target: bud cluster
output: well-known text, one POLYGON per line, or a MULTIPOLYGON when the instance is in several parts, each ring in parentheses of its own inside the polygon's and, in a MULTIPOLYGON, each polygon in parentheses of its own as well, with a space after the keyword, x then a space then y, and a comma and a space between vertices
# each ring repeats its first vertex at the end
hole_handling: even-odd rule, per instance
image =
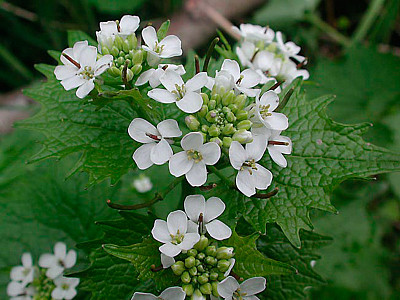
POLYGON ((52 279, 47 277, 46 274, 46 269, 39 268, 38 272, 38 276, 33 280, 32 285, 35 291, 35 293, 33 297, 33 300, 47 300, 52 299, 51 294, 52 292, 55 288, 56 287, 52 279))
POLYGON ((190 115, 185 118, 185 122, 189 129, 193 131, 201 131, 206 141, 215 142, 221 146, 229 148, 233 140, 242 144, 249 143, 253 140, 251 132, 252 123, 249 119, 248 111, 244 110, 246 103, 248 97, 244 94, 236 95, 234 89, 227 91, 222 87, 213 89, 209 97, 205 92, 201 94, 203 101, 203 105, 200 111, 194 115, 190 115))
POLYGON ((206 236, 202 235, 199 241, 194 247, 193 249, 181 254, 171 268, 175 275, 180 276, 182 287, 187 296, 192 297, 192 299, 204 295, 211 295, 218 297, 217 284, 226 278, 233 266, 234 262, 232 258, 234 255, 233 248, 223 247, 219 247, 211 243, 209 239, 206 236))

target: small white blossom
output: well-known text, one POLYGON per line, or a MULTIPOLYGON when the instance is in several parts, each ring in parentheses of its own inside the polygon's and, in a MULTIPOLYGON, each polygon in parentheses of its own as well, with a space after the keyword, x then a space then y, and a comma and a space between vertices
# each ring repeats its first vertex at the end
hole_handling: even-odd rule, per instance
POLYGON ((263 27, 259 25, 247 24, 240 24, 240 30, 237 26, 232 26, 232 29, 241 36, 244 40, 248 41, 255 42, 261 41, 267 43, 271 43, 273 40, 275 35, 273 30, 268 27, 263 27))
POLYGON ((12 281, 8 284, 7 289, 7 294, 10 298, 10 300, 31 300, 35 293, 35 288, 31 286, 27 286, 21 282, 16 281, 12 281))
POLYGON ((73 299, 76 295, 77 293, 76 288, 78 285, 80 280, 77 278, 72 278, 61 276, 53 280, 56 287, 55 287, 51 294, 52 298, 56 300, 64 300, 62 299, 68 300, 73 299))
POLYGON ((160 41, 158 39, 156 31, 154 27, 149 26, 143 29, 142 34, 143 40, 147 44, 141 47, 147 52, 147 61, 150 66, 154 66, 158 64, 162 58, 169 58, 182 55, 181 40, 177 36, 173 35, 169 35, 160 41))
POLYGON ((238 173, 236 177, 236 186, 243 194, 249 197, 255 194, 257 189, 264 190, 268 188, 272 181, 272 173, 264 167, 257 163, 262 157, 266 149, 265 139, 259 136, 255 136, 253 142, 246 144, 245 149, 238 141, 233 141, 229 150, 229 159, 234 169, 238 170, 238 173))
POLYGON ((93 46, 89 46, 87 41, 76 42, 73 48, 68 48, 63 51, 60 58, 63 65, 60 65, 55 68, 54 73, 57 79, 61 81, 62 86, 67 90, 70 90, 78 87, 76 93, 76 97, 83 98, 89 94, 94 88, 94 80, 111 66, 113 59, 112 55, 105 55, 97 60, 97 49, 93 46))
POLYGON ((209 233, 211 237, 217 240, 222 240, 226 239, 230 237, 232 233, 231 229, 224 223, 215 219, 218 217, 224 212, 225 208, 225 204, 220 198, 216 197, 211 197, 206 202, 204 196, 200 195, 191 195, 186 197, 184 204, 185 211, 190 220, 189 221, 189 228, 194 228, 197 232, 199 225, 201 234, 209 233))
POLYGON ((294 79, 298 77, 302 77, 306 81, 309 77, 309 73, 307 70, 303 69, 298 69, 296 64, 292 61, 288 59, 287 60, 283 60, 279 58, 276 58, 269 71, 270 75, 275 77, 279 80, 284 82, 283 87, 284 87, 290 84, 294 79))
POLYGON ((183 211, 179 210, 170 213, 167 218, 167 221, 156 219, 152 231, 153 238, 162 243, 165 243, 159 247, 160 252, 172 258, 178 255, 183 250, 188 250, 192 249, 195 244, 199 241, 200 237, 198 233, 187 232, 187 228, 188 222, 186 214, 183 211))
POLYGON ((282 33, 277 31, 276 35, 277 43, 280 50, 285 56, 286 58, 290 58, 291 57, 298 61, 299 62, 303 62, 306 58, 297 54, 300 52, 301 48, 293 42, 290 41, 285 43, 283 42, 282 33))
POLYGON ((168 119, 161 122, 157 125, 157 128, 146 120, 141 118, 135 118, 130 124, 128 130, 130 137, 136 141, 145 144, 136 149, 133 155, 133 158, 139 169, 146 169, 154 164, 161 165, 167 162, 173 154, 173 152, 170 143, 173 143, 172 138, 181 136, 182 134, 177 122, 172 119, 168 119))
POLYGON ((218 293, 222 298, 226 300, 230 300, 234 299, 237 300, 241 299, 246 300, 258 300, 259 298, 255 295, 265 290, 266 286, 266 279, 262 277, 254 277, 249 279, 245 281, 239 285, 239 284, 235 278, 231 276, 229 276, 219 283, 217 287, 218 293))
POLYGON ((186 296, 186 295, 182 288, 180 287, 170 287, 166 289, 158 296, 148 293, 135 292, 131 300, 184 300, 186 296))
POLYGON ((195 186, 201 186, 207 181, 207 170, 206 165, 213 165, 217 163, 220 158, 221 150, 217 143, 211 142, 203 144, 203 134, 196 132, 191 132, 184 136, 181 141, 181 145, 184 151, 182 151, 172 156, 169 162, 169 167, 170 173, 176 177, 185 176, 190 185, 195 186))
POLYGON ((149 177, 142 175, 144 176, 139 176, 138 178, 133 181, 133 185, 136 190, 140 193, 145 193, 151 190, 153 186, 153 185, 149 177))
POLYGON ((57 242, 54 247, 54 254, 42 254, 39 259, 39 266, 43 268, 47 268, 46 276, 52 279, 57 277, 62 274, 65 269, 68 269, 74 266, 76 262, 77 255, 76 251, 71 249, 67 253, 66 245, 61 242, 57 242))
POLYGON ((145 84, 148 82, 152 88, 156 88, 157 87, 161 84, 160 77, 164 74, 167 69, 170 70, 174 71, 178 74, 183 76, 186 72, 183 66, 184 65, 164 64, 160 64, 157 69, 150 69, 142 73, 138 78, 135 84, 136 86, 140 86, 145 84))
POLYGON ((22 266, 17 266, 12 268, 10 275, 11 280, 20 282, 23 286, 25 286, 33 281, 35 271, 35 267, 33 266, 32 257, 30 253, 24 253, 22 256, 21 260, 22 262, 22 266))
POLYGON ((149 97, 161 103, 176 103, 179 109, 187 113, 193 113, 198 111, 201 109, 203 102, 200 92, 201 88, 207 84, 208 80, 207 74, 204 72, 199 73, 184 83, 180 75, 172 70, 167 69, 164 74, 160 78, 160 80, 165 89, 156 88, 148 92, 149 97))

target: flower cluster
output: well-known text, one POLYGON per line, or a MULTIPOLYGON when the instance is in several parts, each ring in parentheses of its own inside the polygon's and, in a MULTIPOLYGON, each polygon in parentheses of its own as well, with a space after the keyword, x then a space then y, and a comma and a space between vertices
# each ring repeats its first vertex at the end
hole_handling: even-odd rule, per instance
POLYGON ((7 289, 7 293, 11 300, 67 300, 72 299, 77 295, 76 288, 80 282, 78 278, 63 277, 64 270, 71 268, 75 265, 77 256, 74 250, 67 251, 66 245, 60 241, 54 245, 54 254, 44 254, 40 256, 38 266, 34 266, 31 253, 24 253, 22 256, 22 266, 13 267, 10 274, 11 281, 8 285, 7 289))

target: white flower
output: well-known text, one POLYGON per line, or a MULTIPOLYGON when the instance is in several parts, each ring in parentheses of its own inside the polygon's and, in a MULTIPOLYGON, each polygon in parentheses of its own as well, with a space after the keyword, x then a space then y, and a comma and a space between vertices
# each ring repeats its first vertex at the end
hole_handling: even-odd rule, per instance
POLYGON ((277 78, 281 81, 284 81, 283 87, 284 87, 290 84, 295 78, 299 77, 303 77, 304 80, 307 80, 309 77, 309 73, 307 70, 303 69, 298 69, 296 64, 292 61, 288 59, 288 60, 283 61, 282 59, 277 58, 270 71, 271 75, 277 78))
POLYGON ((24 253, 21 260, 22 262, 22 266, 17 266, 12 268, 10 275, 10 278, 14 281, 18 281, 24 286, 25 286, 33 281, 35 271, 35 267, 33 266, 32 257, 30 253, 24 253))
POLYGON ((211 197, 206 202, 204 196, 200 195, 191 195, 186 197, 184 204, 185 211, 190 220, 189 221, 190 224, 189 227, 196 228, 196 232, 199 225, 200 225, 200 233, 202 234, 209 233, 211 237, 217 240, 222 240, 226 239, 230 237, 232 233, 231 229, 225 224, 218 220, 215 219, 222 214, 225 209, 225 204, 220 198, 216 197, 211 197))
POLYGON ((67 90, 70 90, 79 87, 76 92, 76 96, 80 98, 87 96, 94 87, 94 80, 111 66, 113 59, 112 55, 104 55, 97 61, 97 47, 89 46, 87 41, 76 42, 73 48, 68 48, 63 51, 60 58, 63 65, 60 65, 55 68, 54 73, 57 79, 61 81, 62 86, 67 90))
POLYGON ((254 42, 262 41, 266 43, 271 43, 274 38, 274 31, 268 27, 263 27, 259 25, 247 24, 240 24, 240 30, 237 26, 232 26, 232 29, 237 33, 242 36, 245 40, 249 41, 254 42))
POLYGON ((57 242, 54 247, 54 254, 42 254, 39 259, 39 266, 43 268, 47 268, 46 276, 52 279, 57 277, 62 274, 65 269, 68 269, 74 266, 76 262, 77 255, 76 251, 71 249, 67 253, 66 245, 61 242, 57 242))
POLYGON ((160 78, 160 80, 165 89, 156 88, 148 92, 149 97, 161 103, 176 103, 179 109, 187 113, 194 113, 201 109, 203 102, 203 100, 200 94, 200 89, 206 85, 208 81, 207 73, 203 72, 199 73, 184 83, 180 75, 172 70, 167 69, 164 74, 160 78))
POLYGON ((169 35, 160 41, 158 39, 156 31, 154 27, 150 26, 143 29, 142 34, 143 40, 147 44, 141 47, 148 52, 147 59, 149 65, 153 66, 157 65, 162 58, 169 58, 182 55, 181 40, 177 36, 173 35, 169 35))
POLYGON ((260 299, 255 295, 265 290, 266 286, 266 279, 262 277, 254 277, 249 279, 245 281, 239 285, 239 284, 235 278, 231 276, 229 276, 218 284, 217 288, 219 296, 227 300, 227 299, 231 300, 233 299, 237 300, 241 299, 246 300, 255 300, 260 299))
POLYGON ((173 152, 170 143, 173 143, 172 138, 181 136, 182 132, 180 130, 177 122, 172 119, 168 119, 161 122, 157 125, 157 128, 147 121, 141 118, 135 118, 130 124, 128 130, 130 137, 136 141, 144 144, 137 149, 133 154, 133 158, 139 169, 146 169, 154 164, 161 165, 167 162, 173 154, 173 152))
POLYGON ((255 45, 254 44, 250 42, 244 41, 241 45, 241 46, 236 47, 236 52, 241 63, 243 67, 244 66, 251 67, 249 68, 255 69, 252 62, 256 53, 257 50, 255 45))
POLYGON ((35 293, 35 288, 31 286, 27 286, 21 282, 16 281, 12 281, 8 284, 7 289, 7 294, 10 298, 10 300, 31 300, 35 293))
POLYGON ((184 151, 182 151, 172 156, 169 162, 169 167, 170 173, 176 177, 179 177, 185 174, 187 181, 193 186, 201 186, 207 181, 207 172, 206 165, 213 165, 217 163, 221 154, 221 150, 217 143, 211 142, 203 144, 203 134, 196 132, 191 132, 184 136, 181 141, 181 145, 184 151))
POLYGON ((158 296, 158 297, 152 294, 148 293, 135 292, 131 300, 184 300, 186 296, 186 295, 182 288, 180 287, 170 287, 166 289, 158 296))
POLYGON ((160 77, 164 74, 167 69, 170 70, 174 71, 178 74, 183 76, 186 72, 183 66, 184 65, 164 64, 160 64, 157 69, 150 69, 142 73, 138 78, 135 84, 136 86, 140 86, 146 84, 148 81, 152 88, 156 88, 157 87, 161 84, 160 77))
POLYGON ((77 278, 72 278, 60 276, 55 279, 54 278, 54 283, 56 286, 52 292, 51 295, 53 299, 58 300, 66 299, 67 300, 73 299, 76 295, 77 293, 76 288, 78 285, 80 280, 77 278))
POLYGON ((175 263, 175 259, 172 257, 170 257, 166 255, 163 253, 161 253, 161 262, 164 269, 166 269, 170 267, 175 263))
POLYGON ((138 178, 133 181, 133 185, 136 190, 140 193, 145 193, 151 190, 153 186, 153 185, 149 177, 142 175, 144 176, 139 176, 138 178))
POLYGON ((283 42, 282 33, 277 31, 276 35, 277 43, 280 50, 285 56, 287 58, 293 57, 295 59, 299 62, 303 62, 306 58, 297 54, 300 52, 301 48, 293 42, 290 41, 285 43, 283 42))
POLYGON ((174 257, 178 255, 183 250, 188 250, 192 249, 195 244, 199 241, 200 235, 196 233, 187 232, 187 228, 188 222, 186 214, 182 210, 178 210, 168 214, 167 221, 156 219, 152 231, 153 238, 162 243, 165 243, 159 247, 160 252, 170 257, 174 257))
POLYGON ((236 177, 236 186, 243 194, 249 197, 256 193, 256 189, 265 190, 271 183, 273 177, 271 172, 259 164, 257 163, 262 157, 266 148, 265 138, 259 136, 255 136, 253 142, 246 144, 245 149, 238 141, 233 141, 229 150, 229 155, 230 161, 234 169, 238 170, 238 173, 236 177))
POLYGON ((267 149, 272 160, 280 166, 285 168, 286 166, 287 168, 287 162, 283 154, 291 154, 292 150, 292 144, 291 139, 285 136, 281 136, 281 131, 273 130, 269 130, 269 135, 267 138, 267 149))
POLYGON ((284 130, 288 128, 288 118, 284 114, 273 112, 278 107, 279 103, 279 98, 277 94, 273 91, 267 91, 260 98, 257 94, 255 106, 254 105, 250 108, 251 116, 251 121, 255 123, 261 123, 269 129, 278 130, 284 130))

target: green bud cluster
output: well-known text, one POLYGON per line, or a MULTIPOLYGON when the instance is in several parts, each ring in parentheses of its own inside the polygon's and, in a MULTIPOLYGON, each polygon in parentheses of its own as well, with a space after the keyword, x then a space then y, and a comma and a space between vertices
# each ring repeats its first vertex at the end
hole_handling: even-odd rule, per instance
POLYGON ((128 82, 132 80, 134 76, 139 74, 142 70, 142 64, 144 60, 146 55, 145 51, 141 49, 137 49, 137 37, 133 34, 128 36, 124 39, 117 35, 115 38, 113 43, 109 45, 101 45, 101 51, 103 55, 110 54, 114 57, 112 66, 108 70, 109 74, 115 77, 122 76, 122 74, 125 64, 127 64, 127 71, 126 76, 128 82))
POLYGON ((194 248, 178 256, 175 263, 170 267, 175 275, 179 276, 182 283, 182 287, 188 297, 194 298, 204 295, 213 295, 218 298, 217 286, 219 282, 225 279, 225 272, 227 272, 231 264, 230 260, 234 255, 233 248, 225 247, 220 247, 211 244, 209 239, 203 235, 202 235, 199 242, 194 247, 194 248))
POLYGON ((217 90, 213 89, 211 96, 205 93, 201 94, 203 101, 203 105, 199 112, 194 115, 190 115, 185 118, 185 122, 188 128, 193 131, 198 131, 202 133, 206 141, 215 142, 221 146, 228 148, 234 140, 244 144, 252 141, 252 136, 250 130, 253 124, 249 119, 249 115, 248 111, 244 109, 247 101, 247 96, 243 94, 236 95, 234 90, 225 91, 224 87, 217 90))
POLYGON ((48 300, 52 299, 51 294, 53 290, 55 287, 53 280, 47 277, 45 273, 46 273, 46 269, 40 269, 39 272, 39 276, 38 276, 33 280, 32 284, 35 288, 35 295, 33 296, 33 300, 48 300))

